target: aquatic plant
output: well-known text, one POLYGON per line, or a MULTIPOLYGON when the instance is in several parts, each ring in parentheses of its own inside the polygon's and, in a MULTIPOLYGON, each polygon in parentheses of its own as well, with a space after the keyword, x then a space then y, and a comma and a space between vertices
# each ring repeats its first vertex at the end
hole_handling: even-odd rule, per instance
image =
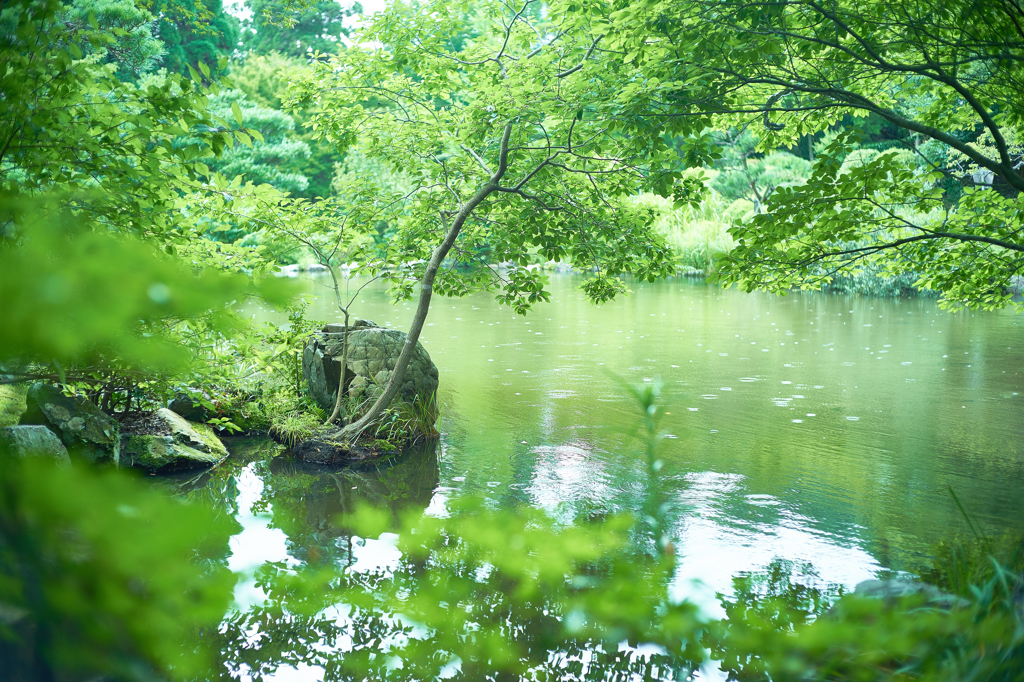
POLYGON ((426 399, 417 395, 411 403, 394 403, 382 413, 381 419, 372 426, 374 438, 394 443, 415 442, 423 438, 430 438, 439 435, 436 425, 439 414, 436 392, 426 399))

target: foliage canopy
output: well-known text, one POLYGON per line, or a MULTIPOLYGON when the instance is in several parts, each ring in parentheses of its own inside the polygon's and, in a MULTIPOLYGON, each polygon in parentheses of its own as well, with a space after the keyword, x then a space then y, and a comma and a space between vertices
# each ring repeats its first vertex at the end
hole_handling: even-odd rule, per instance
POLYGON ((913 152, 930 143, 962 157, 959 177, 969 184, 961 201, 950 204, 937 184, 942 171, 956 172, 930 163, 920 169, 895 152, 882 153, 860 169, 840 174, 841 162, 853 139, 841 135, 820 156, 806 185, 778 189, 768 211, 733 229, 738 247, 721 263, 720 281, 751 289, 760 287, 782 292, 794 286, 821 286, 838 268, 855 269, 867 262, 881 262, 893 273, 916 269, 923 285, 940 291, 953 306, 996 307, 1009 303, 1008 282, 1024 268, 1021 207, 1017 198, 1024 187, 1018 136, 1024 112, 1024 12, 1011 0, 922 3, 898 0, 856 2, 697 0, 683 3, 623 4, 606 13, 598 3, 582 3, 580 17, 600 16, 601 47, 615 52, 643 73, 624 87, 644 115, 663 120, 704 120, 721 129, 749 128, 758 134, 762 152, 796 144, 804 135, 821 133, 848 116, 874 116, 909 133, 913 152), (964 176, 994 177, 996 191, 982 190, 964 176))

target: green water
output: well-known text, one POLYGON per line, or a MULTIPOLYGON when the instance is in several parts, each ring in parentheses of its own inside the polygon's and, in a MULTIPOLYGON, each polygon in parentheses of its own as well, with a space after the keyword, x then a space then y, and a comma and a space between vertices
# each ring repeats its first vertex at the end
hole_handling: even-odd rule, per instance
MULTIPOLYGON (((483 294, 459 300, 435 299, 421 340, 440 370, 441 442, 392 466, 331 472, 280 459, 255 461, 252 452, 268 446, 250 441, 235 444, 237 468, 230 483, 245 530, 233 542, 233 566, 239 570, 265 560, 389 563, 397 554, 385 540, 352 540, 329 519, 363 498, 396 510, 412 506, 443 515, 447 501, 464 494, 483 494, 499 504, 531 504, 568 519, 587 511, 638 509, 645 493, 642 444, 630 436, 639 415, 616 382, 662 381, 667 411, 662 452, 680 558, 675 590, 710 605, 714 590, 727 590, 735 572, 760 568, 776 557, 812 562, 825 579, 851 585, 884 569, 913 570, 937 539, 967 530, 946 489, 952 485, 971 514, 989 531, 1024 530, 1024 366, 1024 318, 1010 313, 947 313, 929 299, 895 301, 805 293, 781 297, 725 290, 684 279, 635 286, 633 295, 597 309, 577 291, 577 276, 552 276, 552 302, 521 318, 483 294)), ((411 316, 410 304, 391 305, 385 291, 372 285, 359 296, 353 314, 404 329, 411 316)), ((331 321, 341 320, 322 281, 307 282, 316 298, 308 316, 331 321)), ((259 318, 278 319, 268 311, 252 310, 259 318)))

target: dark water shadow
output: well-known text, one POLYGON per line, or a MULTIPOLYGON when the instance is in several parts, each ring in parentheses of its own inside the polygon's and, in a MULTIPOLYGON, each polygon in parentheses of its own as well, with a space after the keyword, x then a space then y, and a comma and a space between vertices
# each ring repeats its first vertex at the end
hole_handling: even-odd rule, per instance
POLYGON ((434 440, 416 445, 387 460, 342 467, 311 464, 285 454, 269 461, 261 470, 264 487, 260 505, 273 514, 272 526, 283 530, 288 537, 289 553, 297 559, 310 563, 329 561, 347 563, 351 561, 352 517, 360 505, 367 504, 388 512, 394 520, 408 511, 423 513, 439 484, 438 441, 434 440))

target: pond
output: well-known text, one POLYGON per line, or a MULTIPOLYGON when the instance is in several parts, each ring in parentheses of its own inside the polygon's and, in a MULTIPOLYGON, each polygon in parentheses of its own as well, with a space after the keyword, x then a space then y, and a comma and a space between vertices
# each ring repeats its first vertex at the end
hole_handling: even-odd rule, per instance
MULTIPOLYGON (((642 442, 632 436, 640 414, 619 383, 661 382, 666 410, 662 456, 679 559, 673 590, 718 615, 714 591, 728 591, 733 574, 762 568, 775 557, 812 563, 824 580, 851 586, 886 569, 902 572, 920 566, 932 543, 967 528, 947 489, 951 485, 970 514, 988 531, 1024 530, 1024 365, 1024 318, 1010 313, 946 313, 931 299, 889 300, 801 292, 784 297, 725 290, 686 278, 633 286, 632 295, 597 308, 585 301, 575 275, 551 276, 552 300, 524 318, 497 304, 490 294, 435 300, 421 340, 440 370, 441 437, 436 446, 415 452, 392 465, 334 471, 267 457, 265 440, 234 441, 234 466, 218 476, 245 529, 232 541, 232 568, 246 571, 265 561, 333 561, 380 566, 397 559, 388 538, 354 541, 329 520, 361 499, 396 510, 411 507, 442 515, 449 500, 468 494, 483 495, 501 505, 533 504, 567 520, 590 512, 639 510, 646 489, 642 442)), ((392 304, 382 286, 365 288, 352 309, 355 316, 405 330, 411 316, 411 303, 392 304)), ((306 281, 314 299, 309 318, 340 320, 324 281, 306 281)), ((260 599, 251 582, 240 584, 236 597, 244 604, 260 599)), ((278 321, 272 312, 252 309, 253 315, 278 321)))

